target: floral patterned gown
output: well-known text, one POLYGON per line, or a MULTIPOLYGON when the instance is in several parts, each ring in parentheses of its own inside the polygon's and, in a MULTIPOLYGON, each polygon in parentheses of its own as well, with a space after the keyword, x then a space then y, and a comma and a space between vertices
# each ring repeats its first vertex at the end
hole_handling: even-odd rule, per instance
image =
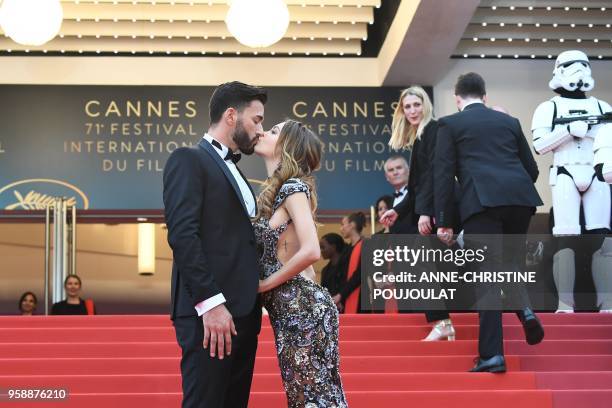
MULTIPOLYGON (((339 326, 338 311, 328 291, 317 284, 298 274, 280 286, 262 294, 263 303, 268 312, 274 333, 278 359, 289 408, 344 408, 348 406, 346 402, 339 371, 338 330, 339 326)), ((254 225, 260 256, 260 278, 264 279, 279 270, 282 266, 277 257, 277 248, 280 235, 286 230, 291 220, 274 229, 269 226, 269 219, 261 218, 254 225)), ((289 195, 303 191, 309 198, 310 194, 308 186, 300 179, 289 179, 281 187, 273 205, 274 212, 289 195)))

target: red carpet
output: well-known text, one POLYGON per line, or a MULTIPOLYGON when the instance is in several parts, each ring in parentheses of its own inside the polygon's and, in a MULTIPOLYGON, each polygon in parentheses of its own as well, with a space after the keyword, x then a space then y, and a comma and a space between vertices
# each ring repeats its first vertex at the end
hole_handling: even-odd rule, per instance
MULTIPOLYGON (((508 374, 467 373, 477 349, 477 320, 474 314, 453 315, 459 341, 452 342, 424 343, 419 341, 430 330, 421 314, 409 315, 350 315, 341 317, 341 371, 351 408, 393 407, 556 408, 609 408, 612 400, 612 314, 540 315, 546 330, 545 342, 532 348, 524 342, 522 328, 513 314, 504 316, 508 374)), ((179 351, 170 322, 166 316, 100 316, 40 317, 0 317, 0 389, 17 388, 69 388, 70 400, 61 402, 9 402, 0 400, 0 407, 134 407, 180 407, 179 351)), ((272 333, 265 320, 260 340, 250 406, 256 408, 286 407, 275 354, 272 333)))

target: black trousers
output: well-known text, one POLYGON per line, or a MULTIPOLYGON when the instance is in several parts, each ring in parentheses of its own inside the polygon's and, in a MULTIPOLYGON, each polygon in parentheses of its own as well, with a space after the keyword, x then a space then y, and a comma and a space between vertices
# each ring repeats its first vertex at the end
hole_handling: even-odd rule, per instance
POLYGON ((197 316, 183 317, 177 317, 174 322, 177 341, 182 350, 181 368, 183 396, 182 408, 246 408, 248 404, 257 347, 257 339, 261 326, 261 307, 258 302, 254 309, 249 315, 234 319, 237 335, 232 337, 232 351, 230 356, 226 355, 222 361, 216 357, 211 359, 209 350, 203 348, 203 327, 202 318, 197 316))
MULTIPOLYGON (((533 207, 513 206, 504 206, 500 207, 489 207, 482 212, 471 216, 464 223, 464 233, 467 241, 474 234, 526 234, 533 211, 533 207)), ((493 294, 499 298, 500 307, 495 310, 479 310, 479 352, 480 358, 487 359, 497 355, 503 355, 503 334, 502 321, 501 298, 499 290, 494 288, 498 292, 493 294)), ((504 247, 503 240, 488 239, 486 243, 490 259, 494 262, 502 262, 510 257, 520 262, 519 253, 525 253, 525 248, 512 248, 504 247)), ((524 307, 529 307, 528 298, 526 293, 522 293, 524 307)), ((482 297, 488 294, 477 291, 477 297, 482 297)), ((512 243, 524 242, 525 240, 513 239, 512 243)), ((482 290, 489 290, 488 295, 491 295, 491 289, 483 286, 482 290)), ((486 267, 483 262, 482 268, 486 267)))

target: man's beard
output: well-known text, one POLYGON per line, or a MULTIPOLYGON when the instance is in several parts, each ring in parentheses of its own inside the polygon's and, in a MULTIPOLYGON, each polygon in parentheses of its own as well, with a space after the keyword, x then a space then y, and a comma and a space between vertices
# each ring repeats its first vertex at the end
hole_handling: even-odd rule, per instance
POLYGON ((236 124, 236 128, 233 135, 233 140, 236 144, 241 152, 246 155, 249 155, 253 154, 257 138, 251 140, 248 134, 244 128, 241 120, 239 119, 236 124))

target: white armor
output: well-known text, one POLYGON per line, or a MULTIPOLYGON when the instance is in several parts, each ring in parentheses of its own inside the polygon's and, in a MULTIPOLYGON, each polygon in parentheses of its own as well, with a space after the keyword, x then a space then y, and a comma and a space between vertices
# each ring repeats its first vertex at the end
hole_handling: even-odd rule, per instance
POLYGON ((592 273, 594 282, 597 289, 597 303, 600 308, 600 312, 605 313, 612 313, 612 279, 610 279, 610 271, 612 271, 612 238, 606 237, 600 249, 593 254, 592 265, 592 273))
POLYGON ((558 251, 553 257, 553 274, 554 280, 558 293, 558 302, 557 313, 571 313, 574 309, 574 296, 575 274, 575 254, 573 249, 566 248, 558 251))
MULTIPOLYGON (((580 210, 582 204, 585 220, 585 229, 610 229, 611 200, 610 186, 597 178, 594 166, 598 163, 602 163, 604 177, 608 182, 612 182, 612 124, 600 124, 590 127, 585 121, 573 121, 568 124, 553 124, 554 119, 576 116, 599 115, 612 110, 608 104, 593 97, 582 99, 556 96, 548 101, 541 103, 534 113, 532 124, 533 140, 534 148, 538 154, 553 153, 553 165, 551 166, 549 183, 552 189, 554 220, 553 234, 557 236, 570 235, 581 235, 580 210)), ((562 88, 569 92, 593 90, 594 84, 587 56, 580 51, 567 51, 560 54, 556 61, 549 87, 554 90, 562 88)), ((556 253, 553 272, 559 293, 559 311, 573 311, 573 285, 575 278, 574 254, 572 249, 564 249, 556 253)), ((612 271, 608 271, 604 277, 600 272, 596 283, 604 281, 612 284, 612 271)), ((600 292, 601 282, 596 288, 600 292)))
MULTIPOLYGON (((593 97, 582 99, 575 99, 556 96, 550 100, 540 104, 534 113, 532 127, 534 148, 540 155, 553 151, 553 165, 550 171, 550 183, 552 190, 555 224, 553 228, 553 235, 579 235, 581 230, 579 219, 581 203, 584 208, 586 230, 610 228, 610 190, 607 184, 597 179, 594 168, 595 162, 595 148, 600 161, 608 154, 612 158, 612 124, 604 124, 596 125, 591 128, 583 121, 573 121, 566 125, 553 125, 553 119, 575 116, 599 115, 611 108, 608 104, 593 97)), ((593 90, 594 84, 588 59, 584 53, 575 50, 561 53, 557 58, 549 86, 553 90, 562 88, 570 92, 593 90)), ((610 165, 609 172, 612 177, 612 160, 606 160, 610 165)))
MULTIPOLYGON (((601 176, 606 183, 612 184, 612 123, 605 123, 594 126, 591 130, 593 135, 594 141, 593 152, 594 150, 594 160, 595 166, 601 166, 601 176)), ((599 100, 603 113, 612 112, 612 107, 607 103, 599 100)))
POLYGON ((595 80, 592 77, 590 63, 586 54, 581 51, 575 50, 571 50, 560 53, 555 62, 555 67, 553 71, 553 77, 549 83, 549 87, 553 90, 561 88, 571 92, 578 90, 586 92, 591 91, 594 87, 595 80))
MULTIPOLYGON (((532 125, 534 149, 541 154, 553 151, 553 166, 551 167, 549 183, 552 187, 553 208, 555 223, 553 230, 553 235, 579 235, 581 231, 579 219, 581 203, 584 208, 586 230, 610 228, 610 190, 609 185, 597 179, 594 168, 594 138, 600 135, 610 124, 597 125, 589 130, 584 122, 573 122, 568 125, 557 125, 553 127, 553 119, 570 116, 574 111, 580 111, 584 115, 600 115, 599 102, 594 96, 586 99, 573 99, 557 96, 539 105, 534 114, 532 125)), ((612 139, 612 133, 608 136, 612 139)))

